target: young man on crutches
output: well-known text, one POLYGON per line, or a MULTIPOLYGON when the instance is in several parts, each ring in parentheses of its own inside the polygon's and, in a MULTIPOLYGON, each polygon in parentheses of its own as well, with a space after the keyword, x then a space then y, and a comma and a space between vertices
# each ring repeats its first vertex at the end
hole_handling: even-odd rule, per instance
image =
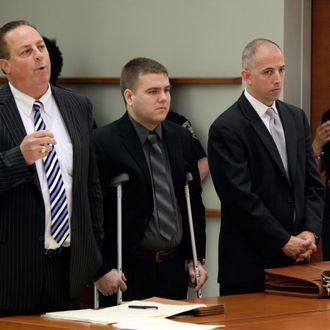
POLYGON ((135 58, 124 66, 121 76, 121 89, 127 110, 120 119, 95 131, 94 139, 100 178, 103 188, 105 221, 104 225, 105 235, 103 254, 105 262, 103 275, 96 284, 103 295, 100 296, 101 306, 113 304, 105 296, 113 294, 115 285, 122 287, 127 286, 127 290, 123 292, 123 300, 143 299, 155 296, 172 299, 186 299, 188 281, 196 284, 196 269, 199 273, 199 279, 194 291, 199 291, 207 279, 207 273, 203 266, 205 255, 205 210, 202 202, 200 180, 196 157, 194 155, 192 138, 188 130, 165 120, 170 106, 170 86, 168 73, 165 67, 156 61, 145 58, 135 58), (109 183, 113 177, 126 172, 129 176, 129 181, 123 186, 122 243, 123 270, 125 277, 118 275, 115 279, 108 277, 110 273, 114 274, 117 266, 116 245, 116 200, 115 189, 109 189, 109 183), (191 172, 193 179, 189 185, 196 252, 196 266, 193 262, 191 238, 185 194, 186 172, 191 172))

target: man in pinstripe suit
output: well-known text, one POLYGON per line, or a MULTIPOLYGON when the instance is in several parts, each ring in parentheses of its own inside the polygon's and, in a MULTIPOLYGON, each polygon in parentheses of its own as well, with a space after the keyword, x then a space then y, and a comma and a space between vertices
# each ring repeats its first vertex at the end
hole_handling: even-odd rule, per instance
POLYGON ((0 67, 9 81, 0 90, 0 316, 36 313, 66 309, 79 308, 79 297, 84 287, 94 276, 101 264, 101 255, 99 249, 103 236, 102 198, 91 141, 91 104, 86 98, 75 95, 64 89, 60 89, 49 85, 50 71, 49 55, 43 39, 35 27, 24 21, 13 21, 0 28, 0 67), (69 229, 67 239, 59 243, 51 234, 51 210, 49 193, 43 160, 52 150, 55 147, 66 196, 66 204, 69 217, 69 229), (47 129, 35 132, 33 105, 36 99, 41 102, 40 113, 47 129))

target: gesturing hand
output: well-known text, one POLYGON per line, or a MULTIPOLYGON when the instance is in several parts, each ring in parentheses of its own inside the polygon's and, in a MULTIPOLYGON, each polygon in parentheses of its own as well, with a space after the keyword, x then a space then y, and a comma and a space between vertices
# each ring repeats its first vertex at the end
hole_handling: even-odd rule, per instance
POLYGON ((27 165, 30 165, 34 163, 39 159, 43 158, 48 155, 52 148, 56 143, 54 136, 50 131, 46 130, 40 130, 42 131, 37 131, 26 136, 23 140, 20 145, 20 149, 23 156, 25 160, 27 165))

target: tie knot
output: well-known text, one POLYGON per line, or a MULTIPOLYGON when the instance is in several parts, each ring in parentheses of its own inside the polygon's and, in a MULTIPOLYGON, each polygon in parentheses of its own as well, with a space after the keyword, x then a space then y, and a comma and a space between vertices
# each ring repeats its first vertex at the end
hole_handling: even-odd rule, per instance
POLYGON ((42 104, 39 100, 36 100, 33 105, 33 107, 34 111, 39 112, 41 108, 42 104))
POLYGON ((149 132, 149 134, 147 138, 151 144, 157 144, 157 136, 155 132, 149 132))
POLYGON ((273 119, 277 118, 277 114, 274 110, 273 108, 268 108, 266 111, 266 113, 269 117, 273 119))

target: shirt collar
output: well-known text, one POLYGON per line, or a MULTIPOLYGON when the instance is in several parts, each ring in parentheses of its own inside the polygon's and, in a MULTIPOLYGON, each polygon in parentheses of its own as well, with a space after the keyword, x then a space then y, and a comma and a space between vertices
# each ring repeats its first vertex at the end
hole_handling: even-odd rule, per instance
MULTIPOLYGON (((265 116, 267 109, 271 107, 267 106, 255 98, 245 89, 244 92, 245 97, 246 97, 260 117, 261 117, 265 116)), ((278 113, 276 106, 276 103, 275 100, 271 106, 275 112, 276 113, 278 113)))
MULTIPOLYGON (((23 109, 22 109, 27 116, 30 116, 33 111, 33 105, 35 101, 35 99, 24 93, 20 91, 16 88, 9 82, 9 84, 10 88, 15 100, 18 100, 21 104, 25 104, 24 105, 23 109)), ((48 88, 46 92, 39 100, 44 105, 49 101, 52 94, 50 86, 48 84, 48 88)), ((49 107, 44 106, 43 109, 48 115, 49 113, 49 107)))
MULTIPOLYGON (((129 118, 131 121, 136 131, 138 136, 141 143, 142 144, 144 144, 145 143, 150 132, 148 129, 135 120, 134 120, 132 116, 128 113, 129 118)), ((162 139, 162 127, 161 122, 154 130, 154 131, 158 136, 161 141, 162 139)))

